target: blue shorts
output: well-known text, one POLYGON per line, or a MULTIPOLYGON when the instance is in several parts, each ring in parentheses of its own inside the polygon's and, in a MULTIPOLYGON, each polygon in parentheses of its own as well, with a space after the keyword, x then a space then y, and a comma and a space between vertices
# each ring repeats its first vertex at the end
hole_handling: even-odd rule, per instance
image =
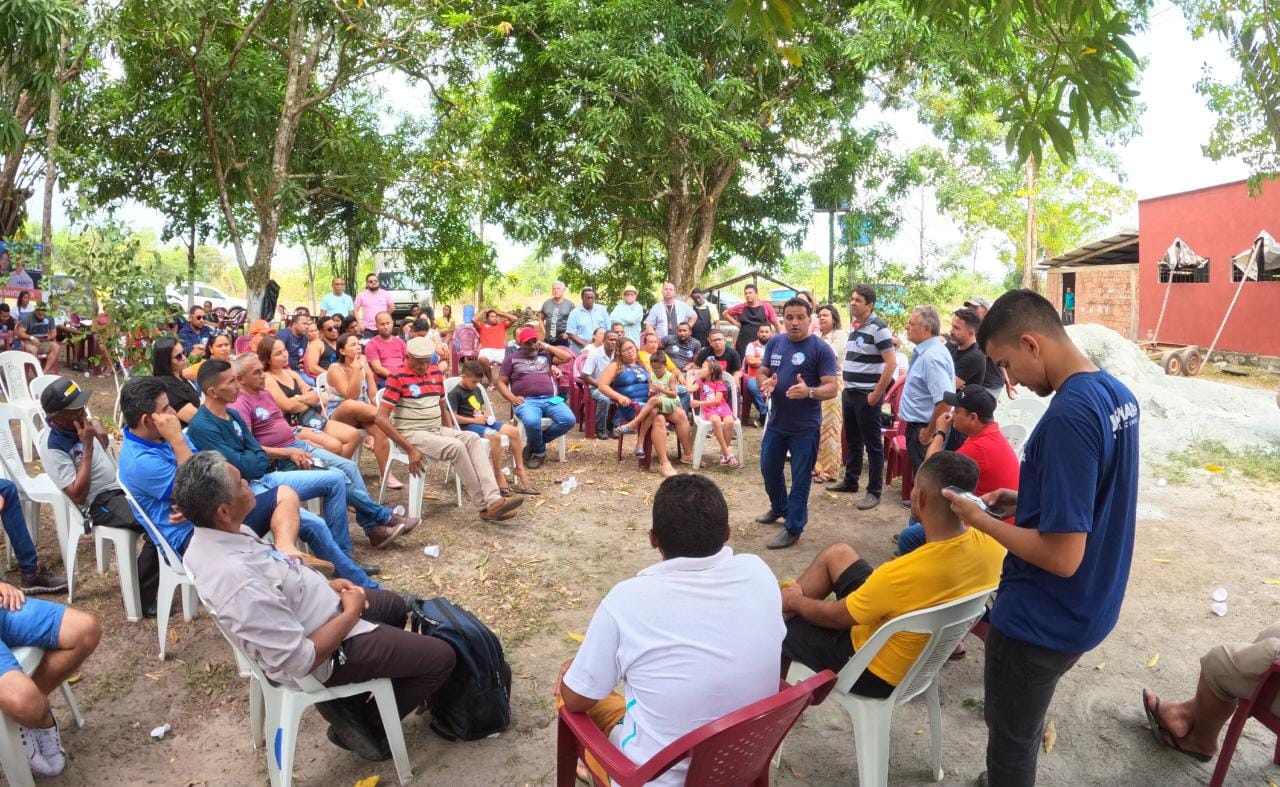
POLYGON ((60 629, 66 607, 56 603, 28 597, 21 608, 16 612, 0 609, 0 675, 13 670, 21 671, 21 667, 10 648, 28 646, 49 650, 58 648, 60 629))
POLYGON ((488 435, 497 432, 493 428, 486 425, 476 424, 466 424, 462 425, 462 431, 471 432, 481 437, 487 437, 488 435))

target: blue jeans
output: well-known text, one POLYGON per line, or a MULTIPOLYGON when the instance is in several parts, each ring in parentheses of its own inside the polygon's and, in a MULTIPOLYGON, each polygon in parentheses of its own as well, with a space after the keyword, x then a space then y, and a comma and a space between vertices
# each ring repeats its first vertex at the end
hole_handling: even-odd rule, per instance
POLYGON ((897 555, 904 555, 920 547, 926 542, 924 526, 910 516, 908 525, 899 533, 897 555))
POLYGON ((754 375, 747 377, 747 389, 755 406, 762 417, 767 411, 767 404, 763 395, 761 394, 758 381, 754 375))
POLYGON ((616 411, 611 423, 607 422, 609 409, 614 403, 597 388, 591 388, 590 395, 596 406, 594 427, 597 435, 606 433, 610 429, 617 426, 618 417, 616 411))
MULTIPOLYGON (((334 563, 334 575, 365 588, 377 588, 382 586, 372 580, 350 557, 352 547, 349 534, 345 535, 345 548, 339 544, 323 519, 304 509, 300 509, 298 538, 308 546, 316 557, 334 563)), ((244 522, 261 538, 270 532, 270 518, 274 511, 276 500, 275 492, 267 489, 257 493, 257 505, 244 522)), ((178 554, 185 553, 185 546, 178 554)))
POLYGON ((279 471, 268 473, 251 486, 256 493, 280 486, 289 486, 303 502, 318 497, 324 499, 323 518, 336 544, 347 554, 351 553, 351 541, 348 524, 346 490, 346 479, 338 469, 311 470, 279 471))
POLYGON ((36 550, 24 517, 17 487, 14 482, 0 477, 0 496, 4 501, 4 508, 0 515, 4 530, 8 538, 12 552, 23 572, 29 573, 35 571, 37 563, 36 550))
POLYGON ((303 450, 324 462, 330 470, 339 470, 346 477, 346 503, 355 509, 357 522, 366 533, 378 525, 386 524, 392 516, 392 510, 372 500, 369 494, 364 480, 355 462, 300 440, 287 447, 303 450))
POLYGON ((513 408, 514 414, 525 427, 529 450, 533 455, 542 456, 546 453, 546 443, 552 441, 569 432, 576 424, 576 420, 571 410, 561 397, 540 396, 538 397, 526 397, 524 403, 513 408), (545 431, 541 428, 543 417, 550 419, 552 423, 545 431))
POLYGON ((785 515, 785 527, 789 532, 799 535, 807 524, 807 504, 812 481, 812 471, 815 464, 820 435, 817 430, 801 434, 784 434, 773 427, 765 430, 761 443, 760 468, 772 512, 785 515), (784 470, 788 450, 791 456, 791 489, 788 495, 784 470))

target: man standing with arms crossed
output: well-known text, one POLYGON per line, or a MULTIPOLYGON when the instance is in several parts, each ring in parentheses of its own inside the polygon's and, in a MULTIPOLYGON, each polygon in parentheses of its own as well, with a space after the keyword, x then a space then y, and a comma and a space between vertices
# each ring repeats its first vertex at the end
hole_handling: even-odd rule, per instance
POLYGON ((880 412, 885 393, 892 383, 897 365, 896 351, 891 330, 885 321, 875 314, 876 291, 868 284, 858 284, 849 298, 852 321, 842 366, 843 391, 842 396, 843 428, 847 449, 844 480, 827 488, 833 492, 858 492, 864 448, 867 456, 868 475, 866 496, 855 506, 859 510, 868 510, 878 505, 882 493, 884 456, 880 412))
POLYGON ((988 727, 987 770, 977 783, 994 787, 1033 786, 1046 713, 1058 681, 1085 653, 1099 644, 1115 625, 1129 575, 1134 541, 1139 457, 1139 407, 1133 395, 1121 382, 1096 366, 1070 341, 1051 302, 1028 290, 1014 290, 997 299, 978 331, 978 344, 1011 378, 1041 396, 1055 395, 1026 446, 1017 491, 1001 489, 983 496, 988 504, 1015 511, 1015 528, 985 513, 974 503, 944 492, 959 518, 997 540, 1008 549, 986 643, 984 716, 988 727))
POLYGON ((381 289, 377 273, 371 273, 366 276, 366 289, 355 296, 353 315, 360 319, 363 330, 363 338, 369 339, 378 334, 376 319, 382 311, 393 315, 395 305, 393 297, 386 291, 381 289))

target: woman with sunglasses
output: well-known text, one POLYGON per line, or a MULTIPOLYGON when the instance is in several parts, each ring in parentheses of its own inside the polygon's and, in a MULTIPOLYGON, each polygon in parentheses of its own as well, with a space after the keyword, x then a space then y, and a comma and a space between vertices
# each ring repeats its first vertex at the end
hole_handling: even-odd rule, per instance
POLYGON ((201 405, 201 396, 195 384, 181 376, 187 365, 187 359, 181 342, 172 336, 165 336, 158 339, 153 346, 152 373, 164 386, 170 403, 183 424, 188 424, 201 405))

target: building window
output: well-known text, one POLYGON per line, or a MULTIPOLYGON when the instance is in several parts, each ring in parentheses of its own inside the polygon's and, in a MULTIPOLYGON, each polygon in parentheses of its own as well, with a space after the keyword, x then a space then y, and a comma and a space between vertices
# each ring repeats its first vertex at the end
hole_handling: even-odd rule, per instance
MULTIPOLYGON (((1188 269, 1175 269, 1172 274, 1172 283, 1208 283, 1210 264, 1207 259, 1202 265, 1188 269)), ((1170 268, 1161 263, 1158 267, 1158 281, 1162 284, 1170 282, 1170 268)))
MULTIPOLYGON (((1258 272, 1256 279, 1250 280, 1265 281, 1280 281, 1280 269, 1265 269, 1258 272)), ((1233 263, 1231 281, 1236 284, 1243 279, 1244 273, 1243 269, 1233 263)))

